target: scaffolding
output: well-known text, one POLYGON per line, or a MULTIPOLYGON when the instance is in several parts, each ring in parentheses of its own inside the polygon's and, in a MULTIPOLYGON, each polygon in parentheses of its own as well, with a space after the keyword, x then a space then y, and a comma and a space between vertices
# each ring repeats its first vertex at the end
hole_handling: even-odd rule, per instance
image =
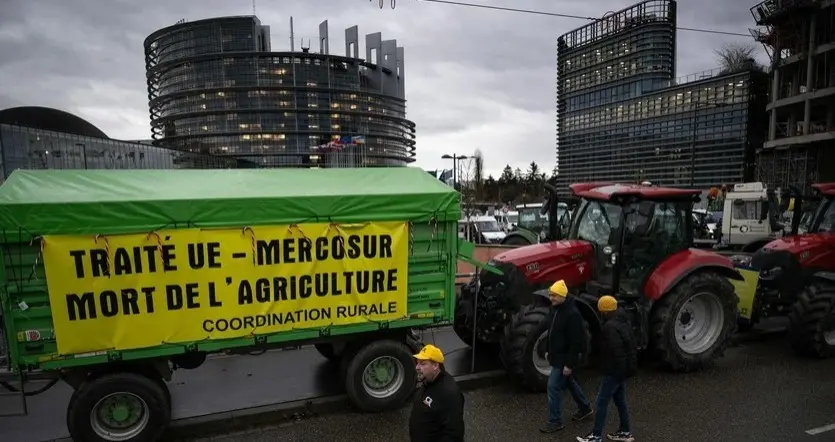
POLYGON ((771 91, 769 99, 769 133, 764 144, 757 152, 756 167, 757 179, 774 188, 789 186, 808 189, 809 184, 832 178, 827 166, 833 160, 829 151, 835 136, 835 73, 827 51, 820 48, 832 41, 835 24, 832 2, 820 0, 766 0, 749 9, 758 28, 749 30, 754 39, 764 46, 771 60, 771 91))
POLYGON ((750 9, 756 24, 765 29, 749 29, 752 37, 763 45, 772 62, 772 66, 776 66, 780 59, 802 51, 808 44, 805 40, 805 34, 801 22, 797 22, 797 17, 813 11, 818 0, 765 0, 750 9))
POLYGON ((799 147, 790 149, 778 149, 761 151, 757 157, 757 172, 758 180, 764 183, 770 188, 786 188, 793 186, 799 189, 809 189, 811 184, 819 181, 817 162, 818 150, 813 147, 799 147))

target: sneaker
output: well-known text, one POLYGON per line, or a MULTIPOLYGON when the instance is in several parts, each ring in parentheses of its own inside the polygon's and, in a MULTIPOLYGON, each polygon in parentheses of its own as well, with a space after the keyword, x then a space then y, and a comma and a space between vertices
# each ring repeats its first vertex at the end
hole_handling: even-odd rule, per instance
POLYGON ((583 437, 578 436, 577 439, 576 437, 577 442, 602 442, 603 440, 602 436, 595 436, 592 431, 589 434, 583 437))
POLYGON ((620 442, 634 442, 634 438, 631 432, 620 431, 608 434, 607 437, 610 440, 620 442))
POLYGON ((577 412, 572 415, 572 420, 575 421, 581 421, 592 416, 594 412, 590 409, 586 411, 581 410, 577 412))
POLYGON ((564 429, 564 425, 560 424, 548 423, 547 424, 540 428, 540 432, 545 433, 554 433, 564 429))

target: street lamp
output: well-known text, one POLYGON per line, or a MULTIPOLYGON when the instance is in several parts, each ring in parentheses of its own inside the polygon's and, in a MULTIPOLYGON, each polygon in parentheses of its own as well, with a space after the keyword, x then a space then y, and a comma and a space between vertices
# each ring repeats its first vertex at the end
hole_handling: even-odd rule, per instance
POLYGON ((458 160, 461 160, 469 158, 465 155, 459 155, 455 154, 451 155, 445 154, 440 158, 445 159, 453 159, 453 188, 457 190, 458 160))

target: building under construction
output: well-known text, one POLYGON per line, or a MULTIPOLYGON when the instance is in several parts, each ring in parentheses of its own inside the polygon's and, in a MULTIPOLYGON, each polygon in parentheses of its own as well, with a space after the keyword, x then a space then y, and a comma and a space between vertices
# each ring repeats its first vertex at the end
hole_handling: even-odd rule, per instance
POLYGON ((757 178, 772 187, 796 186, 807 190, 809 183, 835 180, 835 86, 835 0, 766 0, 750 9, 759 28, 751 30, 752 35, 766 47, 772 62, 770 95, 767 109, 769 114, 769 131, 767 139, 757 156, 757 178))

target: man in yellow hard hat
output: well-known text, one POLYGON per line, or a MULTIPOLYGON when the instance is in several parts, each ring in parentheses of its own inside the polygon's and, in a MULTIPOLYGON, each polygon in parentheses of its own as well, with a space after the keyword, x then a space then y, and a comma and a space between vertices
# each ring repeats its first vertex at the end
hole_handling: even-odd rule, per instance
POLYGON ((589 417, 593 414, 590 403, 578 382, 574 374, 583 354, 587 352, 587 337, 582 317, 573 298, 569 293, 566 283, 561 280, 553 284, 543 295, 547 295, 551 303, 551 307, 547 321, 549 325, 546 358, 551 366, 551 370, 547 385, 548 413, 548 422, 539 430, 544 433, 553 433, 564 429, 562 417, 562 390, 568 389, 579 409, 572 417, 575 422, 589 417))
POLYGON ((601 366, 603 377, 595 405, 595 420, 593 430, 584 437, 577 437, 577 442, 601 442, 609 402, 614 400, 620 420, 618 431, 607 435, 609 440, 624 442, 634 442, 631 427, 625 391, 626 385, 626 379, 635 375, 638 369, 637 356, 637 346, 627 316, 619 309, 617 300, 613 297, 607 295, 598 299, 598 309, 604 320, 601 332, 600 348, 601 366))
POLYGON ((465 427, 463 410, 465 401, 463 394, 452 376, 447 373, 444 368, 444 356, 442 351, 436 346, 429 344, 424 346, 419 353, 415 355, 418 379, 423 382, 423 386, 416 396, 411 413, 409 428, 411 442, 433 442, 437 441, 464 442, 465 427))

